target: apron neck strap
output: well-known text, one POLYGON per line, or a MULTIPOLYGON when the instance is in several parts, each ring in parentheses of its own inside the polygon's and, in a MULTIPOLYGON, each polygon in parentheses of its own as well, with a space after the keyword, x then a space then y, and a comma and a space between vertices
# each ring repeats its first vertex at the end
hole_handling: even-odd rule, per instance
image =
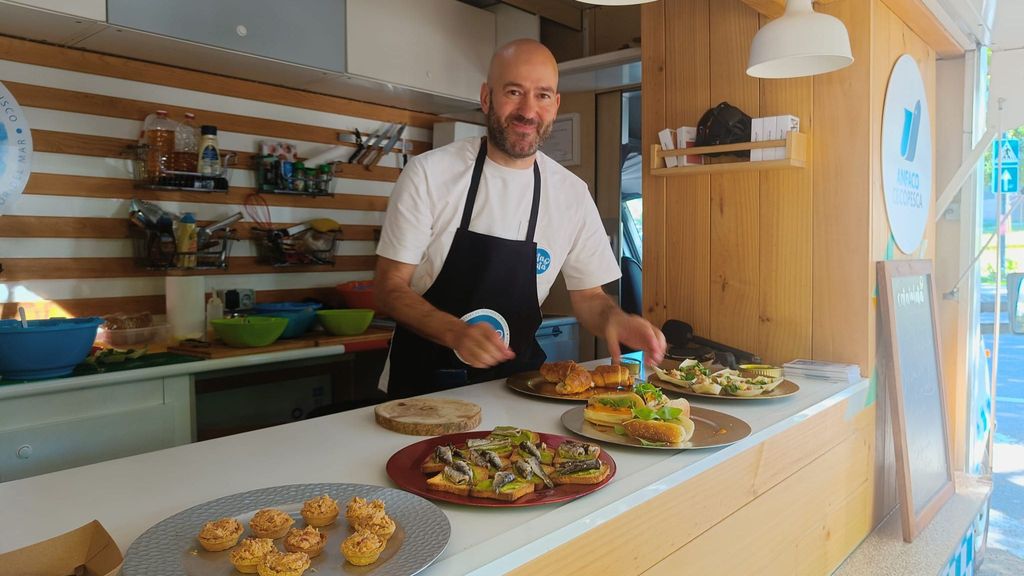
MULTIPOLYGON (((481 141, 480 147, 475 161, 470 185, 463 211, 460 227, 468 230, 471 220, 484 165, 486 160, 487 144, 486 136, 481 141)), ((533 243, 535 234, 539 211, 541 184, 541 178, 538 161, 533 162, 533 171, 534 179, 532 203, 529 224, 525 241, 533 243)))

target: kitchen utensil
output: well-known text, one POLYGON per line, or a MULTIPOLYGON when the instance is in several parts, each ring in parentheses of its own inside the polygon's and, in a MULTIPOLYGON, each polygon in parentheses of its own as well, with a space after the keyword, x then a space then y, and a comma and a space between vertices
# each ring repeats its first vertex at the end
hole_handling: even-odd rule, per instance
POLYGON ((309 221, 308 223, 312 228, 318 232, 330 232, 340 230, 340 224, 336 221, 330 218, 318 218, 309 221))
POLYGON ((289 322, 287 318, 255 316, 242 318, 216 319, 210 321, 216 336, 229 346, 240 347, 256 347, 269 345, 276 341, 283 333, 289 322))
POLYGON ((377 405, 374 411, 377 424, 387 429, 404 434, 423 436, 434 436, 467 431, 479 426, 481 419, 481 407, 475 403, 451 398, 410 398, 391 401, 377 405))
POLYGON ((19 305, 18 310, 19 317, 21 324, 22 328, 27 329, 28 327, 28 322, 26 318, 26 313, 24 307, 20 306, 19 305))
POLYGON ((373 310, 367 309, 338 309, 334 310, 321 310, 316 313, 321 325, 331 334, 343 336, 351 336, 363 333, 369 326, 374 314, 373 310))
POLYGON ((208 226, 201 227, 197 227, 196 231, 197 235, 197 246, 201 250, 209 245, 211 240, 212 234, 223 229, 226 229, 233 224, 241 220, 244 216, 240 211, 220 221, 208 226))
POLYGON ((89 355, 96 337, 97 329, 105 321, 98 317, 79 318, 56 318, 27 321, 27 327, 19 320, 0 320, 0 375, 5 380, 34 380, 66 376, 89 355))
POLYGON ((296 527, 304 524, 299 512, 304 501, 326 494, 337 501, 342 508, 354 497, 383 501, 387 513, 398 526, 377 562, 362 569, 346 563, 340 551, 340 544, 349 534, 348 522, 342 519, 319 530, 327 534, 328 544, 320 555, 312 559, 311 568, 306 574, 360 574, 371 573, 375 576, 392 576, 416 574, 432 563, 446 547, 451 534, 451 526, 444 512, 427 500, 400 490, 378 486, 358 484, 323 483, 276 486, 235 494, 208 501, 178 513, 154 525, 137 538, 127 550, 121 573, 125 576, 178 576, 184 574, 199 576, 237 574, 229 559, 229 551, 207 552, 196 543, 196 532, 206 521, 231 516, 246 525, 257 510, 270 507, 282 510, 297 520, 296 527))
POLYGON ((157 205, 137 198, 131 198, 129 206, 130 212, 139 212, 144 218, 148 227, 156 228, 162 217, 166 216, 172 219, 175 219, 174 215, 165 211, 157 205))
POLYGON ((633 437, 616 433, 612 427, 597 426, 585 420, 583 414, 585 406, 577 406, 563 413, 561 419, 562 423, 568 430, 585 437, 604 442, 636 447, 673 450, 710 448, 728 445, 749 436, 752 430, 749 424, 739 418, 714 410, 695 406, 691 406, 690 418, 695 424, 694 434, 689 441, 680 444, 654 445, 645 445, 633 437))
POLYGON ((365 148, 364 141, 360 132, 358 129, 354 129, 356 147, 352 154, 348 157, 347 163, 353 163, 355 158, 359 156, 365 148))
POLYGON ((370 140, 368 140, 365 148, 361 155, 355 158, 355 162, 360 163, 371 154, 373 153, 374 149, 383 143, 391 134, 396 125, 389 123, 373 135, 370 140))
POLYGON ((251 193, 245 197, 244 204, 245 212, 258 228, 269 231, 273 228, 272 223, 270 209, 265 199, 259 193, 251 193))
MULTIPOLYGON (((426 479, 430 477, 424 474, 420 467, 423 461, 432 454, 438 445, 463 445, 470 438, 483 438, 489 435, 491 431, 472 431, 428 438, 405 447, 394 454, 388 461, 386 467, 387 474, 399 488, 429 499, 480 507, 524 507, 551 504, 575 499, 595 491, 607 484, 616 474, 616 463, 605 450, 600 451, 599 460, 610 468, 607 477, 597 484, 569 484, 557 485, 553 488, 540 487, 536 491, 511 502, 457 495, 452 493, 437 491, 427 488, 426 479)), ((549 446, 555 447, 568 440, 579 441, 575 438, 540 432, 540 440, 549 446)))
POLYGON ((376 165, 381 159, 392 151, 396 142, 400 139, 406 127, 406 124, 400 124, 385 144, 376 150, 363 161, 363 164, 369 169, 376 165))
POLYGON ((316 320, 316 311, 322 307, 321 303, 301 302, 277 302, 273 303, 262 303, 254 306, 251 316, 268 316, 288 319, 288 324, 280 338, 285 339, 300 336, 308 331, 316 320))

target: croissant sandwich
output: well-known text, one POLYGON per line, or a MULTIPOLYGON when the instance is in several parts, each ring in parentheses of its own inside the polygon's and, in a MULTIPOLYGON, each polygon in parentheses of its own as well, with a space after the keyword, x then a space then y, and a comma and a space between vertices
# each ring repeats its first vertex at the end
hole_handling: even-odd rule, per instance
POLYGON ((633 382, 632 377, 627 368, 621 365, 602 365, 596 367, 592 373, 592 376, 595 386, 600 387, 613 388, 631 386, 633 382))
POLYGON ((575 394, 583 392, 593 387, 594 383, 591 373, 583 367, 573 363, 563 381, 559 382, 556 386, 556 392, 560 394, 575 394))
POLYGON ((595 395, 588 399, 588 403, 583 412, 585 420, 597 425, 612 426, 622 423, 633 418, 633 409, 645 406, 644 400, 634 392, 608 392, 595 395))
POLYGON ((658 443, 679 444, 687 441, 692 437, 694 430, 694 423, 689 417, 689 403, 684 399, 676 399, 659 409, 641 408, 633 410, 635 418, 623 422, 622 426, 629 435, 648 443, 658 443))

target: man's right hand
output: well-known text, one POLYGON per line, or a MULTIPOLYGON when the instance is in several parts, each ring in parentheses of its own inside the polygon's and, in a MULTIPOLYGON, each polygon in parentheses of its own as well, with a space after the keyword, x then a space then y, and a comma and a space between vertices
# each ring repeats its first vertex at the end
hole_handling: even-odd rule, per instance
POLYGON ((475 368, 487 368, 491 367, 515 357, 515 353, 507 346, 492 327, 483 323, 465 325, 455 336, 451 347, 465 363, 475 368))

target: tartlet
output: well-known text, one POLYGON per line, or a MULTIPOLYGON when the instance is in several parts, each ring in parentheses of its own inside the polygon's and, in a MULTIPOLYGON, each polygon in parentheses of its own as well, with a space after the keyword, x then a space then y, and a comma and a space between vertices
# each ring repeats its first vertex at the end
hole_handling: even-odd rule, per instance
POLYGON ((284 540, 284 546, 286 551, 291 552, 304 552, 311 558, 315 557, 320 554, 325 546, 328 537, 314 526, 308 526, 302 529, 291 528, 288 532, 284 540))
POLYGON ((371 532, 386 542, 394 533, 396 529, 396 523, 385 513, 381 513, 368 518, 361 518, 352 525, 357 530, 365 530, 371 532))
POLYGON ((336 520, 340 512, 337 501, 325 494, 324 495, 305 501, 300 513, 308 526, 319 527, 330 525, 336 520))
POLYGON ((249 526, 253 534, 258 537, 275 539, 283 537, 294 523, 294 519, 286 513, 280 510, 272 508, 268 508, 257 511, 250 521, 249 526))
POLYGON ((268 553, 277 551, 272 539, 266 538, 254 538, 250 537, 242 540, 240 544, 229 553, 229 558, 231 562, 239 572, 246 573, 256 573, 258 565, 268 553))
POLYGON ((384 514, 385 510, 385 506, 383 501, 378 499, 372 501, 368 501, 360 497, 354 497, 348 504, 346 510, 346 518, 353 527, 359 523, 368 521, 377 516, 384 514))
POLYGON ((225 550, 235 545, 245 529, 240 522, 233 518, 219 518, 221 519, 205 523, 198 535, 198 539, 200 544, 205 550, 213 552, 225 550))
POLYGON ((349 563, 358 566, 364 566, 376 562, 386 545, 386 541, 380 538, 371 532, 364 530, 358 530, 344 540, 341 545, 341 552, 349 563))
POLYGON ((273 551, 266 555, 257 567, 259 576, 300 576, 310 565, 310 560, 307 554, 302 552, 290 553, 284 553, 277 551, 273 551))

